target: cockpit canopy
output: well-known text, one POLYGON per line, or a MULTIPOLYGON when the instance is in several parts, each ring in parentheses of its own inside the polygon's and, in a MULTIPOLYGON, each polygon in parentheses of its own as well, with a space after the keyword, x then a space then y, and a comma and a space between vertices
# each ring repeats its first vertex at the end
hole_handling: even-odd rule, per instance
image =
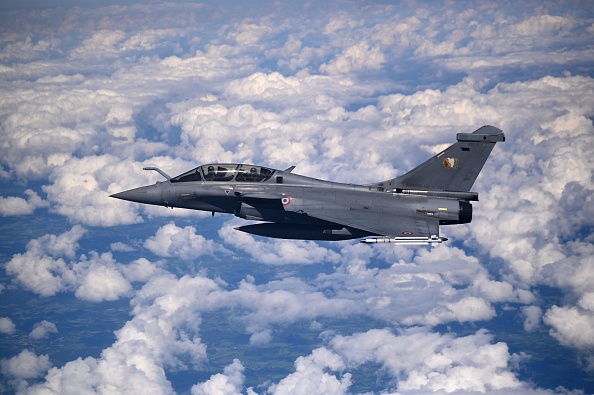
POLYGON ((171 183, 176 183, 198 181, 209 181, 228 182, 234 180, 238 182, 263 182, 269 180, 276 170, 264 167, 246 164, 209 164, 200 166, 171 179, 171 183))

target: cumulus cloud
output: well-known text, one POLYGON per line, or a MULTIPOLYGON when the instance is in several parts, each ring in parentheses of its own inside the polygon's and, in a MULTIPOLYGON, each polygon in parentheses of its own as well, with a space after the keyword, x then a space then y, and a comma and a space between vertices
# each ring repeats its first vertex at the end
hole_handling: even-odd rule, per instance
POLYGON ((563 344, 578 348, 582 348, 591 349, 594 345, 594 314, 589 310, 582 309, 577 306, 554 306, 547 311, 543 319, 545 323, 549 324, 552 328, 550 333, 563 344))
MULTIPOLYGON (((562 345, 580 350, 592 360, 592 297, 593 155, 594 80, 590 77, 592 24, 577 1, 535 9, 532 3, 515 4, 513 9, 492 4, 470 7, 466 3, 421 5, 359 4, 342 3, 339 11, 311 3, 273 6, 274 19, 254 5, 248 18, 243 10, 199 4, 166 4, 15 11, 3 24, 0 69, 4 85, 0 114, 0 177, 4 182, 41 180, 47 201, 31 189, 0 199, 0 215, 26 215, 45 207, 72 223, 93 226, 133 225, 151 217, 193 215, 188 211, 149 207, 107 198, 110 194, 155 182, 157 174, 140 171, 144 165, 156 165, 175 175, 206 161, 258 162, 273 167, 296 165, 298 173, 346 182, 367 183, 400 175, 452 142, 456 132, 470 132, 488 122, 505 130, 508 142, 497 145, 474 189, 480 192, 472 224, 442 229, 452 241, 430 250, 404 247, 263 240, 233 230, 234 222, 224 224, 218 233, 224 248, 196 227, 163 226, 143 243, 156 256, 188 261, 197 254, 282 266, 273 280, 248 280, 228 288, 205 276, 176 278, 142 256, 124 265, 108 253, 78 251, 85 230, 78 225, 63 234, 38 237, 6 263, 7 274, 23 287, 47 298, 64 291, 90 303, 132 297, 135 314, 100 357, 74 360, 50 371, 45 382, 31 390, 83 392, 115 387, 121 393, 138 387, 173 393, 166 371, 201 365, 207 356, 198 334, 201 312, 228 312, 244 326, 253 348, 276 339, 278 330, 293 322, 362 315, 392 326, 434 326, 453 322, 478 324, 495 318, 502 304, 513 305, 527 332, 544 325, 562 345), (559 300, 540 308, 538 287, 545 285, 559 290, 559 300), (287 264, 320 266, 319 273, 302 279, 299 269, 287 275, 287 264)), ((345 393, 353 386, 348 370, 368 362, 381 364, 397 382, 397 391, 530 391, 511 371, 515 356, 483 331, 464 337, 435 334, 425 330, 375 330, 338 338, 296 362, 295 370, 269 388, 274 394, 303 389, 345 393), (403 346, 416 345, 423 360, 403 346)), ((215 388, 232 393, 242 391, 246 362, 236 362, 193 389, 199 393, 215 388)), ((130 244, 112 243, 113 252, 130 252, 130 244)), ((12 320, 0 322, 9 334, 12 320)))
POLYGON ((426 315, 408 317, 404 322, 409 325, 420 323, 418 324, 434 325, 455 320, 460 322, 488 320, 495 316, 495 311, 484 299, 468 296, 458 301, 447 303, 430 311, 426 315))
POLYGON ((78 286, 75 292, 75 296, 80 299, 95 302, 100 302, 106 300, 116 300, 123 296, 130 294, 132 287, 129 281, 122 275, 118 269, 102 259, 100 261, 91 263, 81 276, 78 286), (109 266, 102 265, 106 262, 109 266))
POLYGON ((122 208, 122 204, 116 204, 116 199, 110 199, 108 190, 114 193, 124 190, 120 185, 128 179, 122 179, 122 176, 137 174, 137 179, 143 179, 144 174, 140 174, 141 166, 134 166, 129 163, 122 163, 115 157, 108 155, 102 155, 70 160, 54 173, 52 184, 44 187, 44 191, 48 194, 48 198, 57 204, 53 209, 56 213, 70 217, 75 221, 92 225, 104 225, 127 224, 141 221, 136 208, 130 204, 126 204, 127 208, 122 208))
POLYGON ((42 355, 38 356, 34 353, 28 350, 23 350, 21 353, 9 359, 4 359, 0 360, 0 365, 2 373, 12 378, 21 379, 32 379, 41 377, 51 366, 48 355, 42 355))
POLYGON ((542 311, 540 307, 536 306, 526 306, 521 309, 525 317, 524 322, 524 329, 529 332, 535 329, 540 325, 542 317, 542 311))
POLYGON ((443 391, 447 392, 466 391, 484 392, 503 389, 520 390, 523 386, 511 369, 513 365, 513 357, 504 343, 492 343, 492 336, 483 331, 465 337, 455 338, 450 336, 424 332, 412 329, 397 335, 385 329, 378 329, 349 336, 336 336, 330 342, 330 347, 350 365, 358 365, 368 362, 380 363, 394 378, 398 379, 397 386, 399 391, 443 391))
POLYGON ((117 252, 130 252, 135 250, 134 248, 124 243, 120 242, 115 242, 110 245, 111 250, 117 252))
POLYGON ((85 229, 77 225, 70 230, 60 235, 47 235, 31 241, 27 244, 27 251, 23 254, 15 254, 6 266, 6 272, 27 288, 44 296, 50 296, 64 290, 73 279, 74 274, 64 258, 69 259, 74 258, 79 239, 86 233, 85 229))
POLYGON ((174 223, 170 223, 158 229, 155 235, 148 238, 144 243, 144 247, 156 255, 162 257, 176 257, 185 260, 196 258, 205 255, 215 256, 218 254, 229 254, 226 250, 217 245, 214 241, 205 239, 204 237, 196 233, 196 228, 189 226, 183 228, 177 227, 174 223))
POLYGON ((26 200, 19 197, 0 197, 0 215, 5 216, 15 216, 32 214, 37 208, 49 207, 49 203, 38 196, 36 192, 28 189, 24 193, 29 197, 26 200))
POLYGON ((533 301, 534 297, 529 291, 515 287, 506 282, 492 281, 491 276, 475 257, 468 255, 460 249, 443 245, 429 250, 421 248, 408 252, 409 258, 403 252, 399 254, 391 248, 383 249, 358 244, 344 247, 340 251, 341 265, 334 273, 318 275, 315 283, 320 287, 328 287, 339 292, 342 297, 353 301, 370 316, 397 324, 433 326, 449 322, 472 322, 489 320, 496 315, 493 303, 506 302, 525 304, 533 301), (371 266, 382 261, 386 262, 383 267, 371 266))
MULTIPOLYGON (((134 317, 116 332, 116 341, 97 358, 90 357, 69 362, 63 366, 50 369, 43 383, 33 385, 27 389, 32 392, 39 391, 50 393, 79 393, 83 391, 95 392, 107 387, 118 393, 133 392, 141 388, 156 393, 173 393, 172 387, 166 376, 165 369, 181 370, 190 368, 194 369, 202 365, 206 359, 206 348, 198 336, 200 316, 187 307, 197 302, 195 298, 196 290, 210 284, 210 288, 217 286, 211 280, 199 279, 176 279, 170 275, 161 275, 153 278, 137 295, 132 301, 134 317)), ((236 369, 232 366, 227 373, 231 374, 236 369)))
POLYGON ((145 259, 139 259, 125 265, 115 261, 111 253, 100 254, 95 251, 90 251, 88 256, 83 254, 77 258, 76 252, 79 247, 78 241, 85 235, 86 231, 83 227, 76 225, 70 230, 60 235, 46 235, 31 241, 27 244, 27 251, 22 254, 15 254, 6 266, 6 272, 26 288, 42 296, 52 296, 60 292, 72 291, 77 298, 93 302, 112 301, 130 295, 133 288, 131 282, 145 282, 153 275, 160 273, 160 268, 145 259))
POLYGON ((194 385, 191 389, 191 395, 211 395, 215 394, 222 395, 237 395, 242 394, 243 384, 245 377, 243 373, 245 369, 244 367, 238 359, 234 359, 232 364, 225 367, 223 374, 217 374, 212 376, 208 381, 194 385))
POLYGON ((276 384, 274 384, 269 388, 269 392, 276 395, 293 394, 334 394, 332 395, 346 394, 348 389, 351 384, 351 373, 346 373, 339 378, 334 375, 327 372, 326 370, 338 371, 344 369, 345 365, 339 356, 325 348, 320 348, 315 350, 308 356, 298 358, 295 363, 295 372, 289 375, 276 384))
POLYGON ((58 329, 54 323, 44 320, 34 324, 32 331, 29 333, 29 337, 36 339, 43 339, 48 337, 52 334, 58 333, 58 329))
POLYGON ((345 49, 345 50, 334 60, 328 64, 325 64, 320 67, 320 71, 325 73, 334 74, 348 73, 364 69, 368 69, 372 70, 379 69, 386 60, 380 48, 376 46, 372 47, 366 42, 362 42, 345 49))
POLYGON ((1 317, 0 320, 0 333, 2 334, 6 334, 10 335, 15 333, 16 331, 16 326, 10 318, 6 317, 1 317))

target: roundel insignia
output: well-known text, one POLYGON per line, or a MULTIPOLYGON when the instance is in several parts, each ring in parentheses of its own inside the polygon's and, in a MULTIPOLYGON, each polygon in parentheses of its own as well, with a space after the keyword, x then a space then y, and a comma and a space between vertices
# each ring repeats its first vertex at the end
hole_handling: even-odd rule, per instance
POLYGON ((291 200, 289 196, 285 196, 281 199, 281 203, 284 205, 282 206, 288 206, 291 202, 291 200))

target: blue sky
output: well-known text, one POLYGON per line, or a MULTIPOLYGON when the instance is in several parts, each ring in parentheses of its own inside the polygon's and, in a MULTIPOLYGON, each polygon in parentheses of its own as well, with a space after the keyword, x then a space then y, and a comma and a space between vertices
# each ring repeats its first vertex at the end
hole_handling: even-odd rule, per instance
POLYGON ((593 130, 594 100, 594 19, 590 2, 384 2, 264 3, 120 2, 80 6, 30 2, 19 8, 6 3, 0 12, 0 220, 3 242, 0 317, 2 392, 29 393, 125 393, 141 388, 148 393, 236 394, 457 393, 590 393, 594 360, 593 130), (295 164, 299 174, 351 183, 367 183, 399 176, 455 140, 455 132, 470 132, 487 123, 505 130, 507 141, 497 145, 473 189, 480 193, 472 224, 443 229, 450 242, 433 248, 361 245, 355 242, 321 243, 256 238, 233 230, 242 221, 233 217, 139 205, 108 198, 109 194, 158 181, 158 173, 141 171, 144 166, 158 166, 172 176, 207 162, 248 162, 282 169, 295 164), (81 312, 79 322, 60 312, 64 305, 81 312), (547 362, 562 364, 543 375, 547 362))

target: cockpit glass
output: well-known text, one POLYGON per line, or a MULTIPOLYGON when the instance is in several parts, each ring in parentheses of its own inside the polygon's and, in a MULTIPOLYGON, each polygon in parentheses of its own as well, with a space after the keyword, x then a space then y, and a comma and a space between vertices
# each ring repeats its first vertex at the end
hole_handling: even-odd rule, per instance
POLYGON ((198 167, 171 179, 171 183, 185 182, 198 181, 202 181, 202 177, 200 171, 200 167, 198 167))
POLYGON ((203 170, 206 181, 231 181, 235 174, 236 168, 239 166, 236 164, 211 164, 202 166, 202 170, 203 170))
POLYGON ((276 170, 259 166, 243 164, 208 164, 196 168, 171 179, 173 183, 181 182, 200 181, 205 181, 228 182, 234 179, 238 182, 261 182, 269 180, 276 170))
POLYGON ((268 180, 274 172, 274 170, 263 167, 251 165, 240 165, 237 171, 236 181, 241 182, 260 182, 268 180))

